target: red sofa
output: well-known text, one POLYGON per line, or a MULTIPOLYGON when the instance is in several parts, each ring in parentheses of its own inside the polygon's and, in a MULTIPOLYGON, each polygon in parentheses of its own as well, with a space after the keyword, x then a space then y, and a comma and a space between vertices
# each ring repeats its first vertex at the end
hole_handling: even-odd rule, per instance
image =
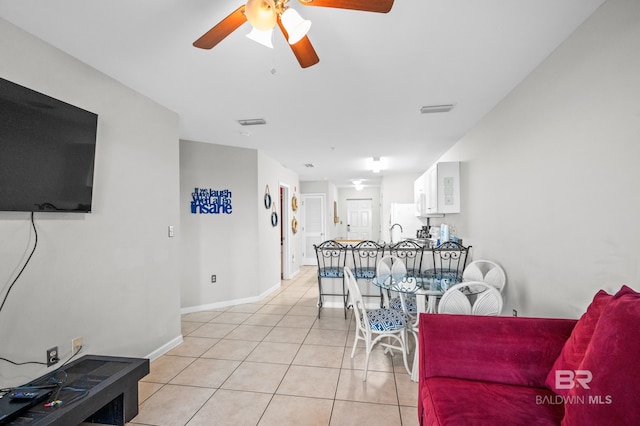
POLYGON ((419 327, 419 379, 418 412, 420 425, 527 425, 561 425, 565 426, 640 425, 640 337, 640 294, 624 286, 615 296, 599 291, 580 320, 564 319, 507 317, 489 317, 462 315, 421 314, 419 327))

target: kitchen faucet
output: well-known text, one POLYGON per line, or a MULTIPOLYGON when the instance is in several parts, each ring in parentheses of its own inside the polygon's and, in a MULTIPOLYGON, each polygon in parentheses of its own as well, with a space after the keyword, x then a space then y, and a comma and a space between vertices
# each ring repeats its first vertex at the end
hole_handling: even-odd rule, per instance
POLYGON ((403 230, 402 226, 398 223, 394 223, 390 228, 389 230, 390 234, 390 239, 391 243, 394 243, 393 238, 393 231, 394 227, 398 226, 400 229, 401 234, 403 231, 403 230))

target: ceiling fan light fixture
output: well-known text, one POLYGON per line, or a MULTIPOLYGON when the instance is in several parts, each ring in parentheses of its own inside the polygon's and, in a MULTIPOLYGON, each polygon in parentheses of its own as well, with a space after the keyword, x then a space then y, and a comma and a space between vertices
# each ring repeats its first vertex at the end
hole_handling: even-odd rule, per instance
POLYGON ((265 30, 259 30, 254 27, 251 32, 246 35, 246 37, 266 47, 273 48, 272 39, 273 29, 265 30))
POLYGON ((274 0, 248 0, 245 6, 245 16, 252 27, 258 30, 265 31, 272 29, 275 25, 277 20, 277 16, 274 0))
POLYGON ((312 24, 310 20, 303 19, 298 12, 291 8, 288 8, 282 13, 281 18, 282 23, 288 35, 288 41, 290 45, 296 44, 298 42, 307 34, 312 24))

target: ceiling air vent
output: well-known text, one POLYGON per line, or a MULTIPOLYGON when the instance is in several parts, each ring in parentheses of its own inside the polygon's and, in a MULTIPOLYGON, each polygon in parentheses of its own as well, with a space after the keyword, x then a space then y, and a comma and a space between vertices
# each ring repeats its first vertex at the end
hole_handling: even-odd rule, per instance
POLYGON ((309 168, 314 168, 314 165, 310 163, 307 163, 303 165, 306 167, 309 168))
POLYGON ((243 126, 263 125, 265 125, 267 120, 260 118, 256 119, 244 119, 238 120, 239 124, 243 126))
POLYGON ((440 105, 422 106, 419 111, 423 114, 432 113, 440 113, 447 112, 451 111, 454 107, 454 105, 452 104, 448 104, 444 105, 440 105))

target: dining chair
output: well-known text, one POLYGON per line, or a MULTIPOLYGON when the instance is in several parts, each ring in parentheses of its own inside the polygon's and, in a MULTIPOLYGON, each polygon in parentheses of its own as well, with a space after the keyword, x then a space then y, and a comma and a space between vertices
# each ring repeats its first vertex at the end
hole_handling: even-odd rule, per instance
POLYGON ((449 241, 441 244, 441 245, 432 249, 432 262, 431 268, 425 273, 430 277, 440 280, 444 279, 448 280, 450 286, 463 281, 463 272, 465 269, 467 259, 471 246, 466 247, 456 242, 449 241))
POLYGON ((422 267, 424 251, 424 245, 418 244, 417 242, 410 240, 404 240, 395 244, 390 247, 389 252, 391 255, 395 256, 403 261, 407 270, 407 276, 417 278, 421 278, 422 267))
MULTIPOLYGON (((364 240, 355 245, 350 248, 352 253, 353 261, 353 272, 357 282, 363 282, 368 283, 376 277, 376 268, 379 261, 384 255, 385 249, 385 245, 369 240, 364 240)), ((364 298, 380 298, 380 307, 383 307, 383 302, 384 298, 382 289, 378 289, 377 294, 372 294, 368 291, 364 291, 362 294, 364 298)))
POLYGON ((481 281, 492 285, 498 289, 502 293, 506 284, 506 275, 503 269, 495 262, 487 260, 474 260, 467 265, 463 273, 463 281, 481 281))
POLYGON ((367 310, 358 285, 352 271, 348 266, 344 266, 344 274, 347 284, 356 322, 355 338, 350 358, 354 358, 358 341, 362 340, 365 344, 365 360, 363 378, 366 382, 370 355, 374 347, 379 344, 385 348, 385 354, 388 350, 393 354, 394 349, 402 353, 405 369, 411 375, 407 360, 407 340, 406 336, 408 320, 402 311, 393 309, 382 308, 367 310), (396 341, 394 345, 391 340, 396 341))
POLYGON ((438 306, 438 313, 481 315, 486 315, 497 316, 501 314, 503 304, 503 300, 499 291, 493 285, 480 281, 470 281, 457 284, 448 289, 442 296, 438 306), (472 304, 468 294, 469 288, 473 288, 473 294, 471 294, 475 299, 472 304))
MULTIPOLYGON (((383 281, 390 278, 397 282, 407 279, 408 275, 406 266, 401 259, 393 255, 385 255, 378 263, 377 268, 377 278, 383 281)), ((391 296, 390 291, 384 294, 385 298, 384 306, 393 309, 402 310, 408 317, 413 323, 417 314, 417 304, 415 294, 401 292, 397 292, 391 296)))
POLYGON ((338 296, 342 298, 345 319, 347 318, 348 298, 348 293, 345 286, 344 271, 347 255, 347 246, 344 245, 334 240, 327 240, 318 245, 314 245, 317 260, 318 298, 318 318, 320 318, 325 296, 338 296), (330 291, 326 292, 323 286, 323 280, 331 280, 331 284, 335 285, 335 279, 341 280, 341 292, 332 288, 330 291))

